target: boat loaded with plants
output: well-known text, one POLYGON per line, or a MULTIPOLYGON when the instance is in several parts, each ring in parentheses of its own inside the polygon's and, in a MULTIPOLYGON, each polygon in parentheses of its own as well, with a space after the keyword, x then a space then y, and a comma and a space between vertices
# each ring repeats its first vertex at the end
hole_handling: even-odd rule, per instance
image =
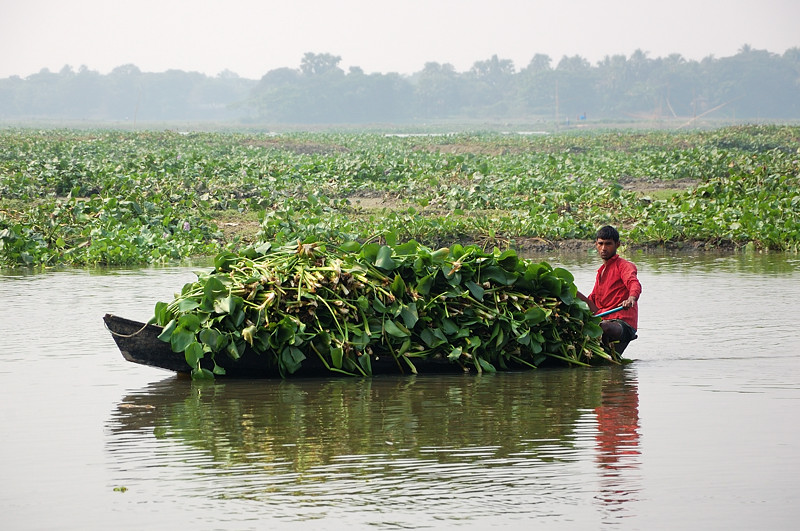
POLYGON ((440 368, 485 371, 559 363, 574 365, 622 361, 600 347, 598 321, 576 297, 569 272, 518 258, 526 243, 579 241, 585 250, 599 225, 616 225, 630 246, 740 248, 762 252, 799 252, 800 244, 800 126, 752 125, 705 131, 570 131, 558 134, 455 133, 405 136, 355 132, 260 134, 3 129, 0 133, 0 268, 34 268, 162 263, 198 256, 217 256, 215 269, 184 288, 174 302, 158 304, 152 325, 106 316, 106 321, 126 358, 202 377, 214 375, 298 375, 318 371, 360 374, 440 368))
POLYGON ((567 270, 520 258, 513 250, 487 252, 474 244, 434 250, 412 241, 395 245, 348 242, 340 246, 300 241, 289 245, 261 244, 238 253, 225 252, 216 256, 213 271, 200 273, 196 281, 186 284, 172 302, 157 302, 152 323, 145 325, 106 315, 106 322, 127 360, 207 378, 216 376, 281 377, 338 373, 352 375, 454 371, 494 372, 498 370, 530 369, 553 364, 576 366, 624 362, 614 351, 602 348, 600 321, 576 295, 574 279, 567 270))

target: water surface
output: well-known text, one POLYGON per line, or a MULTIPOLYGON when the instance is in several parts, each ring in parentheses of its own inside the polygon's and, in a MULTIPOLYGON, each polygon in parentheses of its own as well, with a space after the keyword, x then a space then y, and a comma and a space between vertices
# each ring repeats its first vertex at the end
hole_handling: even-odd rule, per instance
MULTIPOLYGON (((630 366, 501 374, 268 381, 231 381, 205 385, 123 361, 101 319, 106 312, 147 321, 157 300, 170 300, 198 266, 95 271, 67 270, 35 274, 0 274, 2 349, 0 356, 0 468, 0 503, 7 529, 140 529, 146 526, 204 529, 387 529, 584 528, 665 529, 669 528, 790 529, 800 516, 794 499, 800 485, 799 428, 800 378, 797 320, 800 291, 800 259, 791 255, 635 256, 643 286, 639 337, 625 353, 637 360, 630 366)), ((598 263, 595 255, 545 257, 573 272, 580 289, 589 292, 598 263)))

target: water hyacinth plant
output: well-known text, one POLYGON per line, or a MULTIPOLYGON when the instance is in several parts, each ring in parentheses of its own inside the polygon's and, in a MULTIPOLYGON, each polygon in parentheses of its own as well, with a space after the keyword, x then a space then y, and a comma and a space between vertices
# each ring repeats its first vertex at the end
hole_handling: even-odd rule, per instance
POLYGON ((520 258, 513 250, 487 252, 474 245, 433 250, 412 241, 397 245, 349 242, 337 247, 315 242, 276 246, 266 243, 239 253, 223 252, 216 257, 214 270, 185 285, 173 301, 156 303, 154 322, 164 327, 161 339, 170 343, 175 352, 183 352, 197 379, 225 373, 218 363, 219 355, 237 359, 248 349, 264 357, 264 362, 286 376, 298 371, 308 356, 316 356, 332 373, 371 375, 373 361, 385 357, 394 361, 402 371, 416 373, 415 360, 425 358, 446 361, 477 372, 536 367, 548 361, 583 366, 598 362, 622 363, 620 357, 601 348, 599 320, 577 296, 573 276, 566 270, 520 258))
POLYGON ((591 240, 597 227, 608 223, 622 228, 629 244, 673 247, 702 242, 714 247, 800 252, 800 149, 800 126, 756 126, 726 127, 711 131, 592 131, 537 136, 491 133, 465 133, 436 136, 392 137, 374 133, 286 133, 282 135, 210 133, 0 130, 0 267, 161 263, 197 255, 213 256, 224 249, 238 250, 258 240, 282 243, 310 237, 339 244, 349 240, 368 241, 373 235, 395 232, 400 240, 413 239, 432 247, 459 242, 490 242, 522 249, 526 240, 591 240), (229 226, 248 226, 250 230, 231 233, 229 226))

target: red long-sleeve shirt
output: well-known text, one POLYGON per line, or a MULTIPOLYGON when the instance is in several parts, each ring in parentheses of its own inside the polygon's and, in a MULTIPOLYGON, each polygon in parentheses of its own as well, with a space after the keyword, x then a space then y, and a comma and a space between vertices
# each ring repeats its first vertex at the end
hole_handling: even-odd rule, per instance
MULTIPOLYGON (((598 269, 594 288, 588 297, 598 308, 598 313, 606 311, 620 306, 622 302, 631 296, 640 297, 642 288, 637 276, 637 268, 633 263, 615 254, 598 269)), ((631 325, 634 329, 638 329, 638 302, 631 307, 602 318, 605 319, 620 319, 631 325)))

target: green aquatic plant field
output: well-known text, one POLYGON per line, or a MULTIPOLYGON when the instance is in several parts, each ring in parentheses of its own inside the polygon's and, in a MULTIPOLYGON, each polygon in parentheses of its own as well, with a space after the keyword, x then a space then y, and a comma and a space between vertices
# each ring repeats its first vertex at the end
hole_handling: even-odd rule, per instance
POLYGON ((295 241, 415 241, 432 246, 465 243, 512 248, 528 241, 591 240, 597 227, 606 223, 619 226, 627 243, 644 246, 677 246, 702 242, 705 246, 790 251, 800 251, 800 126, 752 125, 705 131, 602 131, 539 135, 489 133, 393 136, 376 133, 310 133, 266 134, 147 132, 7 129, 0 132, 0 267, 154 263, 242 248, 261 240, 278 244, 295 241))

